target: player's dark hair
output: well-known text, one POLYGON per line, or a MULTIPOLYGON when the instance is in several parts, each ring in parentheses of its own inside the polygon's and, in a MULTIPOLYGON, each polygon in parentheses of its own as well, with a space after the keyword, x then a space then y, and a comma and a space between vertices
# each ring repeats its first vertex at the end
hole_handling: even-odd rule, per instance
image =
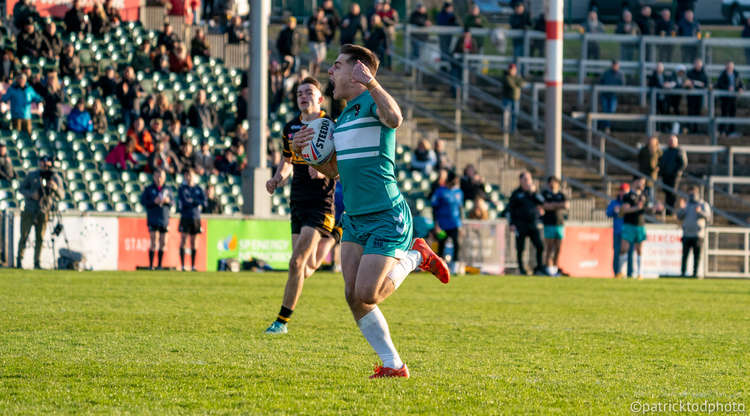
POLYGON ((550 183, 555 182, 559 183, 561 182, 560 179, 555 176, 550 176, 547 178, 547 182, 550 183))
POLYGON ((349 44, 345 44, 340 49, 340 54, 345 54, 349 56, 348 62, 353 63, 358 60, 368 67, 373 74, 373 75, 377 72, 380 62, 376 55, 368 49, 362 46, 349 44))
POLYGON ((318 90, 322 92, 322 87, 320 83, 316 78, 312 77, 306 77, 301 81, 299 85, 309 84, 315 86, 318 90))

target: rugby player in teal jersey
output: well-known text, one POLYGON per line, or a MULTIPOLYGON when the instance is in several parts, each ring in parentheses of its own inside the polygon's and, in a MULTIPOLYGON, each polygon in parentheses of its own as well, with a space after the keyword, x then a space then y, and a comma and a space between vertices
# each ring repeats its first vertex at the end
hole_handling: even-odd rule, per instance
MULTIPOLYGON (((387 323, 378 306, 395 291, 409 274, 418 267, 431 272, 443 283, 448 283, 450 276, 446 263, 432 251, 422 238, 412 241, 412 220, 410 211, 398 188, 395 175, 395 130, 404 121, 398 103, 385 90, 375 78, 379 63, 377 57, 368 49, 354 45, 344 45, 328 73, 334 88, 333 97, 347 101, 347 106, 340 115, 333 136, 337 154, 329 162, 316 168, 330 178, 339 177, 343 187, 343 197, 346 210, 342 217, 343 234, 341 251, 346 300, 362 333, 384 363, 377 366, 371 378, 392 377, 409 377, 408 369, 401 359, 392 342, 387 323)), ((313 130, 305 127, 294 135, 293 147, 298 153, 313 136, 313 130)))

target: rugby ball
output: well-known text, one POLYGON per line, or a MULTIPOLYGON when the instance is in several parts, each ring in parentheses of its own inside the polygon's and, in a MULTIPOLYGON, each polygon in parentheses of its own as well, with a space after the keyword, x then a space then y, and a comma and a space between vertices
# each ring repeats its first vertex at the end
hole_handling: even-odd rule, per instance
POLYGON ((333 121, 327 118, 319 118, 307 123, 307 127, 312 129, 314 134, 311 140, 302 149, 300 156, 306 162, 311 165, 322 165, 329 161, 335 150, 333 138, 333 133, 335 125, 333 121))

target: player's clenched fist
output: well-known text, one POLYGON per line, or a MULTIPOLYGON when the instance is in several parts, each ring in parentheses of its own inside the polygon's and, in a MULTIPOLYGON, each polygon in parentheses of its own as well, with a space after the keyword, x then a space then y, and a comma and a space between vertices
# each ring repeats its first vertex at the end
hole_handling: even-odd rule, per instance
POLYGON ((294 152, 298 154, 302 152, 303 147, 312 139, 314 134, 314 130, 306 126, 305 126, 294 134, 292 144, 292 148, 294 152))
POLYGON ((352 79, 356 82, 360 83, 366 86, 372 81, 375 80, 369 68, 360 61, 358 59, 353 68, 352 73, 352 79))
POLYGON ((269 194, 273 194, 275 191, 278 184, 278 181, 274 178, 270 178, 266 183, 266 188, 269 193, 269 194))

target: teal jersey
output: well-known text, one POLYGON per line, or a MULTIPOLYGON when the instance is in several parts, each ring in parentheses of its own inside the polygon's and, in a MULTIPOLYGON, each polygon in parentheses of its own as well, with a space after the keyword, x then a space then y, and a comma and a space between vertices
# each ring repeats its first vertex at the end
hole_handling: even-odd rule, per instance
POLYGON ((378 118, 376 105, 368 90, 350 101, 339 117, 334 132, 334 138, 339 174, 343 189, 344 206, 348 215, 357 216, 391 209, 403 200, 397 184, 395 173, 395 130, 383 124, 378 118))

